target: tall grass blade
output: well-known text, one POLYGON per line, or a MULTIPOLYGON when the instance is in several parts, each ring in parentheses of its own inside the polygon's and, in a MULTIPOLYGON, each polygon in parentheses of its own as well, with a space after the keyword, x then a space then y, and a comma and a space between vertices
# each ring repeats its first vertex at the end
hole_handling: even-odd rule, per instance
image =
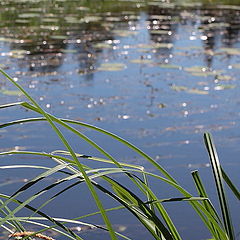
MULTIPOLYGON (((79 240, 83 240, 82 238, 77 235, 67 227, 62 224, 62 223, 58 221, 41 211, 39 211, 35 208, 29 205, 30 204, 25 204, 25 208, 33 212, 38 214, 43 217, 43 218, 48 220, 57 226, 61 228, 73 236, 74 236, 74 238, 79 240)), ((15 203, 19 205, 21 205, 25 203, 15 198, 14 199, 7 195, 5 194, 1 194, 0 192, 0 198, 10 200, 10 201, 15 203)), ((1 223, 0 226, 2 226, 1 223)), ((10 216, 9 219, 11 218, 10 216)), ((13 219, 13 216, 12 217, 13 219)))
POLYGON ((238 189, 236 187, 232 182, 231 180, 224 170, 221 168, 222 170, 222 174, 225 181, 234 194, 237 198, 239 201, 240 199, 240 193, 238 189))
POLYGON ((223 219, 223 223, 230 240, 234 240, 235 239, 234 232, 231 220, 231 218, 227 201, 227 199, 224 188, 223 177, 221 169, 221 167, 216 149, 210 134, 205 132, 204 137, 205 145, 207 149, 211 163, 214 177, 218 195, 221 210, 223 219))
MULTIPOLYGON (((221 225, 222 225, 221 220, 216 211, 212 205, 209 199, 204 186, 200 177, 198 173, 198 171, 193 171, 192 174, 194 181, 195 184, 197 189, 200 196, 201 197, 205 197, 206 199, 207 200, 203 201, 203 204, 205 208, 217 222, 221 225)), ((220 239, 218 232, 214 226, 215 225, 211 223, 211 219, 209 219, 209 223, 211 227, 212 225, 212 229, 211 231, 215 239, 220 239)))
POLYGON ((5 72, 1 69, 0 68, 0 73, 1 73, 14 85, 27 97, 39 112, 40 114, 44 116, 59 138, 71 154, 73 159, 76 163, 79 169, 82 173, 86 181, 89 191, 90 191, 95 202, 100 211, 101 211, 102 217, 109 230, 109 234, 110 234, 112 240, 117 240, 117 238, 114 231, 111 223, 97 194, 94 188, 84 170, 84 169, 81 164, 78 160, 74 152, 68 142, 65 138, 61 132, 55 125, 53 122, 52 118, 49 117, 49 116, 39 105, 20 85, 16 82, 5 72))

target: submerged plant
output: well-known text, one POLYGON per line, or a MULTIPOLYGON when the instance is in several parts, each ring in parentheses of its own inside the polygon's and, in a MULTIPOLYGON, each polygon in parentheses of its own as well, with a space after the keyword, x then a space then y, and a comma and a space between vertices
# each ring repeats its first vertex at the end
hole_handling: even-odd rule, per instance
POLYGON ((55 150, 49 153, 44 152, 24 151, 15 150, 0 152, 0 156, 17 155, 31 155, 37 157, 41 156, 54 162, 55 166, 51 168, 43 165, 15 165, 1 166, 0 169, 11 169, 28 168, 41 170, 41 174, 36 176, 11 195, 0 193, 0 227, 8 231, 10 237, 19 237, 23 238, 40 237, 44 239, 52 239, 43 233, 50 229, 69 239, 83 239, 80 234, 73 231, 69 224, 83 225, 106 231, 113 240, 120 238, 131 239, 116 231, 112 225, 108 215, 108 211, 116 211, 120 209, 125 209, 135 216, 156 240, 181 240, 182 238, 172 220, 164 207, 163 203, 178 201, 187 201, 196 212, 208 229, 213 239, 218 240, 234 240, 235 236, 228 207, 224 186, 225 181, 236 196, 240 201, 240 193, 223 170, 220 165, 215 147, 209 133, 204 134, 205 144, 210 158, 218 194, 221 212, 221 217, 217 212, 209 199, 201 179, 197 170, 191 173, 193 177, 199 196, 194 196, 186 190, 160 165, 148 155, 134 145, 114 134, 98 127, 79 121, 59 118, 48 113, 16 82, 5 72, 0 70, 7 80, 13 83, 16 87, 29 101, 23 102, 11 103, 0 106, 0 109, 16 106, 20 106, 39 115, 38 117, 15 120, 1 124, 0 129, 16 125, 46 121, 50 126, 64 146, 64 150, 55 150), (43 207, 53 201, 59 196, 68 190, 80 184, 86 184, 99 211, 71 219, 53 217, 42 211, 43 207), (156 169, 157 173, 148 172, 141 166, 123 163, 115 158, 99 145, 75 127, 79 126, 90 129, 98 134, 103 134, 113 139, 131 149, 151 164, 156 169), (64 134, 65 130, 72 133, 78 138, 86 142, 97 150, 103 157, 97 157, 75 152, 64 134), (149 183, 152 178, 165 183, 179 192, 182 196, 177 198, 159 199, 149 183), (28 189, 54 174, 58 174, 58 180, 44 187, 40 191, 33 193, 23 201, 21 200, 28 189), (55 189, 57 187, 62 187, 60 191, 54 194, 38 207, 33 207, 32 202, 55 189), (106 210, 99 195, 99 191, 117 202, 118 206, 106 210), (132 190, 119 180, 115 180, 112 175, 117 173, 124 175, 134 184, 136 191, 132 190), (98 214, 102 216, 105 226, 88 223, 82 220, 87 217, 98 214), (86 161, 94 161, 103 163, 103 167, 93 168, 86 164, 86 161), (26 223, 40 227, 37 232, 26 228, 26 223), (19 216, 19 212, 23 209, 28 209, 31 213, 26 216, 19 216), (112 167, 104 167, 107 162, 112 167), (67 187, 62 183, 68 183, 67 187), (99 184, 98 179, 102 180, 99 184))

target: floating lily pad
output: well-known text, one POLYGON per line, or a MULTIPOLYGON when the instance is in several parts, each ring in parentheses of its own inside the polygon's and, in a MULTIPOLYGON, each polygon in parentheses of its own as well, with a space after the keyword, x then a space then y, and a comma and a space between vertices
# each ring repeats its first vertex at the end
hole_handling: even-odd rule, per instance
POLYGON ((0 37, 0 42, 7 42, 12 43, 16 41, 16 39, 10 38, 0 37))
POLYGON ((173 69, 181 69, 181 66, 172 64, 161 64, 158 66, 162 68, 173 69))
POLYGON ((80 20, 75 17, 69 16, 67 16, 64 18, 67 23, 72 23, 72 24, 76 23, 77 24, 81 22, 80 20))
POLYGON ((98 69, 98 70, 103 71, 119 71, 124 70, 127 66, 125 64, 119 63, 104 63, 102 64, 101 64, 99 68, 98 69))
POLYGON ((209 72, 189 72, 192 74, 190 75, 202 77, 215 76, 216 74, 217 73, 213 72, 207 71, 209 72))
POLYGON ((16 19, 15 22, 18 23, 26 24, 30 22, 30 20, 26 19, 16 19))
POLYGON ((236 88, 236 85, 218 85, 216 86, 215 86, 214 90, 218 90, 216 91, 223 90, 236 88))
POLYGON ((201 90, 194 88, 190 89, 188 89, 187 92, 189 93, 202 95, 206 95, 210 92, 203 90, 201 90))
POLYGON ((134 36, 138 34, 139 33, 135 31, 125 30, 114 30, 113 33, 118 36, 123 37, 127 37, 134 36))
POLYGON ((240 69, 240 63, 236 64, 233 64, 232 67, 235 68, 240 69))
POLYGON ((192 67, 188 67, 183 69, 191 74, 191 75, 196 76, 203 77, 219 75, 224 71, 220 70, 216 70, 210 71, 207 67, 201 66, 194 66, 192 67))
POLYGON ((188 88, 184 86, 178 86, 174 85, 170 87, 172 88, 171 89, 178 92, 182 91, 186 91, 188 88))
POLYGON ((42 20, 40 21, 45 22, 58 22, 58 19, 56 18, 42 18, 42 20))
POLYGON ((153 63, 153 61, 149 59, 134 59, 130 61, 131 63, 142 64, 148 64, 153 63))
POLYGON ((150 33, 156 35, 170 35, 171 33, 171 31, 165 30, 151 30, 150 33))
POLYGON ((178 92, 182 91, 186 91, 185 92, 193 94, 206 95, 208 94, 208 91, 201 90, 194 88, 188 88, 184 86, 178 86, 175 85, 171 86, 171 90, 172 88, 173 90, 178 92))
POLYGON ((176 47, 176 49, 183 50, 202 50, 202 47, 198 46, 186 46, 188 47, 183 46, 185 47, 176 47))
POLYGON ((119 17, 107 17, 106 20, 112 22, 120 22, 121 20, 121 18, 119 17))
POLYGON ((224 52, 230 55, 240 55, 240 48, 220 48, 219 50, 220 52, 224 52))
POLYGON ((107 43, 103 43, 105 42, 101 43, 97 43, 92 46, 95 48, 104 49, 108 49, 112 48, 112 45, 107 43))
POLYGON ((216 29, 219 28, 228 27, 231 25, 229 23, 225 23, 221 22, 223 23, 219 22, 221 23, 212 23, 205 25, 204 25, 200 27, 204 29, 205 30, 216 29))
POLYGON ((41 30, 42 29, 49 30, 55 30, 59 28, 59 26, 55 25, 40 25, 41 30))
POLYGON ((102 18, 98 16, 85 16, 82 20, 81 18, 81 22, 86 22, 84 23, 93 22, 98 22, 102 20, 102 18))
POLYGON ((184 68, 185 71, 190 72, 203 72, 207 71, 208 68, 204 66, 194 66, 190 67, 184 68))
POLYGON ((25 50, 20 49, 17 49, 10 51, 9 55, 11 56, 9 57, 16 58, 20 59, 25 57, 25 54, 26 56, 29 52, 25 50))
POLYGON ((231 76, 227 75, 221 75, 217 76, 218 81, 219 80, 225 81, 229 81, 233 78, 231 76))
POLYGON ((0 89, 0 93, 5 95, 12 96, 18 96, 22 95, 22 92, 17 90, 8 90, 2 89, 1 91, 0 89))
POLYGON ((157 48, 167 48, 169 49, 173 47, 173 44, 171 43, 154 43, 150 44, 140 44, 136 47, 148 49, 157 48))
POLYGON ((64 40, 68 38, 68 36, 62 35, 54 35, 50 36, 51 39, 62 40, 64 40))
POLYGON ((22 13, 24 14, 19 14, 18 17, 21 18, 33 18, 40 17, 40 14, 38 13, 22 13))
POLYGON ((75 49, 61 49, 61 52, 64 53, 77 53, 77 50, 75 49))

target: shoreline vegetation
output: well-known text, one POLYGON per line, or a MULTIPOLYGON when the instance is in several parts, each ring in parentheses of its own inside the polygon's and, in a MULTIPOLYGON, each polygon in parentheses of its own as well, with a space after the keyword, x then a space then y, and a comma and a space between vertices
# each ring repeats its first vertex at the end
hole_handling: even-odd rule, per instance
POLYGON ((31 239, 33 236, 47 240, 54 239, 44 234, 48 230, 54 231, 68 239, 84 239, 69 228, 67 224, 83 225, 107 231, 111 239, 131 239, 121 233, 115 231, 107 212, 125 209, 134 216, 156 240, 178 240, 182 239, 174 222, 168 214, 163 203, 187 201, 199 216, 209 231, 210 236, 215 240, 236 240, 224 187, 226 183, 236 198, 240 201, 240 193, 220 164, 215 146, 209 133, 204 133, 204 141, 210 160, 215 182, 211 184, 216 186, 221 213, 219 214, 208 197, 198 171, 194 171, 191 173, 199 196, 193 196, 172 176, 158 163, 136 146, 111 132, 89 124, 69 119, 62 119, 48 113, 25 91, 19 83, 15 81, 4 71, 0 70, 1 74, 9 81, 25 96, 28 101, 5 104, 0 106, 0 110, 9 107, 22 107, 27 110, 36 113, 38 117, 14 120, 0 125, 0 129, 17 125, 34 124, 34 122, 45 121, 52 129, 64 146, 64 150, 55 150, 50 153, 27 151, 11 151, 1 152, 0 156, 5 157, 12 155, 22 155, 41 156, 54 162, 55 166, 51 168, 43 165, 23 165, 25 164, 1 166, 0 169, 15 169, 28 168, 41 170, 41 174, 37 175, 26 183, 10 196, 0 192, 0 225, 2 230, 6 230, 11 238, 31 239), (73 219, 57 218, 50 216, 41 209, 51 202, 53 202, 58 196, 77 185, 86 185, 99 211, 83 216, 79 216, 73 219), (90 129, 98 134, 103 134, 133 150, 151 164, 156 169, 157 173, 148 172, 141 166, 120 162, 99 145, 76 128, 78 126, 90 129), (96 149, 104 158, 77 153, 70 144, 65 135, 65 130, 73 133, 76 137, 85 141, 96 149), (175 198, 159 199, 156 192, 151 187, 151 179, 166 183, 170 187, 174 187, 182 196, 175 198), (55 174, 59 174, 60 178, 37 192, 34 192, 34 186, 46 178, 55 174), (61 187, 60 191, 56 193, 36 208, 31 205, 33 201, 52 191, 56 187, 61 187), (120 178, 116 180, 112 177, 115 173, 125 175, 135 186, 136 192, 130 189, 122 183, 120 178), (116 202, 117 206, 108 210, 104 207, 99 191, 116 202), (101 215, 105 226, 84 222, 84 218, 91 215, 101 215), (82 160, 101 162, 103 167, 94 169, 82 163, 82 160), (24 227, 26 223, 40 227, 40 230, 34 232, 24 227), (18 214, 23 208, 30 211, 29 215, 23 217, 18 214), (31 188, 32 196, 24 196, 25 192, 31 188), (106 162, 111 167, 105 167, 106 162), (23 202, 18 199, 26 198, 23 202), (62 183, 68 183, 67 187, 62 183), (98 179, 102 179, 99 184, 98 179))

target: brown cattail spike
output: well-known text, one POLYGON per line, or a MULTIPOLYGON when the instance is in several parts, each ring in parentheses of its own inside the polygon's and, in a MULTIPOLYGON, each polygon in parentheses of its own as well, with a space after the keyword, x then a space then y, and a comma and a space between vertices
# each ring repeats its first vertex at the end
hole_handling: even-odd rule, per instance
POLYGON ((11 237, 22 237, 33 236, 41 239, 48 240, 54 240, 54 239, 48 236, 38 233, 26 231, 24 232, 17 232, 10 235, 8 236, 11 237))

